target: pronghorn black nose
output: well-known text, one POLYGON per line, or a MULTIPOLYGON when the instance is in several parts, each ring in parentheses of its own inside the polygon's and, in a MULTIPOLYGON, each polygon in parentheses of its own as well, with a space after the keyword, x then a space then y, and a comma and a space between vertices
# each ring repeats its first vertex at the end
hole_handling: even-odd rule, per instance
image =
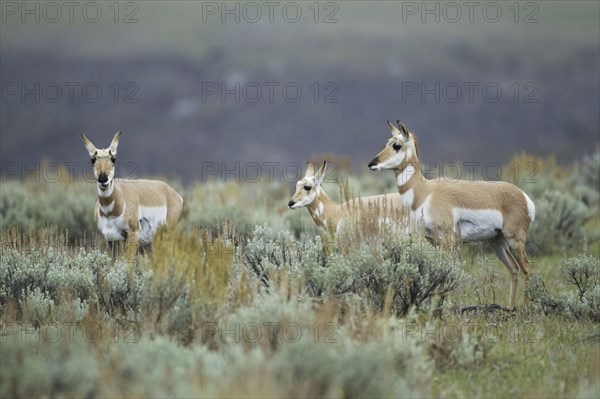
POLYGON ((379 163, 378 159, 377 158, 373 159, 370 163, 369 161, 368 168, 371 169, 379 163))
POLYGON ((291 208, 295 203, 293 200, 290 200, 288 203, 288 207, 289 207, 291 208))
POLYGON ((103 173, 99 175, 98 180, 99 183, 104 183, 108 182, 108 176, 105 174, 103 173))

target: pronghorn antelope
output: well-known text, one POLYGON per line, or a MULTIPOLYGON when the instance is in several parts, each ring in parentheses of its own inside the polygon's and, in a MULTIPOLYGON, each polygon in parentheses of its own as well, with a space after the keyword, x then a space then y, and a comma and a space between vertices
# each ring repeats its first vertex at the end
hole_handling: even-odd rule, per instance
POLYGON ((384 195, 371 196, 359 198, 355 200, 351 200, 342 204, 337 203, 330 199, 323 189, 322 184, 326 175, 327 162, 325 161, 316 173, 312 164, 308 162, 306 173, 304 177, 296 183, 296 191, 288 203, 289 209, 295 209, 303 207, 307 208, 314 222, 325 231, 331 233, 338 233, 345 211, 356 204, 363 210, 368 209, 369 205, 379 207, 382 211, 387 212, 398 209, 402 207, 400 195, 396 193, 384 195))
POLYGON ((409 213, 414 222, 423 228, 427 237, 434 240, 441 238, 446 234, 460 234, 463 242, 490 241, 497 255, 511 274, 511 285, 509 301, 509 307, 514 309, 516 296, 519 269, 524 273, 526 287, 529 280, 529 264, 525 249, 526 235, 535 215, 535 206, 526 194, 514 185, 504 182, 474 181, 437 181, 425 179, 420 168, 416 136, 397 120, 398 128, 388 121, 392 136, 388 141, 385 148, 368 164, 369 169, 378 171, 388 169, 394 170, 398 188, 403 204, 410 208, 409 213))
POLYGON ((94 221, 108 242, 121 241, 126 241, 127 255, 132 257, 137 251, 138 243, 145 245, 151 244, 154 235, 159 225, 166 223, 176 223, 181 215, 183 203, 182 197, 173 189, 163 181, 145 180, 135 180, 115 179, 115 166, 118 144, 122 132, 117 132, 108 148, 104 149, 98 149, 82 134, 84 144, 91 158, 95 178, 97 182, 98 196, 94 213, 94 221))

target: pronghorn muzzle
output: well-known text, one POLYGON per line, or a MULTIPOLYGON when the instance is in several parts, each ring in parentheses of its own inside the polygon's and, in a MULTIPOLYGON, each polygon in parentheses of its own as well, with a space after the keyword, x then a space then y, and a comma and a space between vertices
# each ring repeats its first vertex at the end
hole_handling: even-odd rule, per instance
POLYGON ((379 170, 375 167, 379 164, 379 160, 377 156, 376 158, 375 158, 369 162, 368 167, 371 170, 379 170))
POLYGON ((108 185, 108 175, 105 173, 100 173, 97 180, 99 184, 103 187, 109 186, 108 185))
POLYGON ((295 204, 296 203, 292 200, 291 199, 288 203, 288 207, 291 209, 294 209, 292 208, 295 204))

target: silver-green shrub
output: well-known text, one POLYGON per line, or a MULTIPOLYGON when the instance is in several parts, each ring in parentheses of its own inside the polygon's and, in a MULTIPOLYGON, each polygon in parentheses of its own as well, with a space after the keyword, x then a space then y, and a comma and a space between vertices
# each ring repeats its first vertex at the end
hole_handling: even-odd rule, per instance
POLYGON ((0 195, 0 228, 15 227, 27 230, 33 227, 52 226, 57 230, 67 230, 71 239, 76 237, 91 236, 97 234, 98 230, 93 219, 93 213, 97 195, 94 185, 83 182, 70 183, 62 182, 52 183, 48 182, 32 183, 24 183, 16 181, 2 182, 2 195, 0 195))
POLYGON ((378 342, 363 343, 359 346, 342 338, 338 343, 315 343, 311 337, 304 337, 298 343, 287 344, 274 356, 273 363, 277 377, 283 389, 282 394, 286 397, 323 397, 370 398, 428 397, 428 389, 421 384, 421 379, 426 378, 429 370, 420 368, 425 364, 418 346, 413 340, 403 341, 399 335, 392 334, 378 342))
POLYGON ((375 343, 355 342, 343 334, 339 342, 332 343, 316 342, 307 334, 297 341, 284 343, 278 351, 270 352, 255 348, 247 349, 241 344, 229 343, 213 351, 202 345, 184 347, 164 337, 149 338, 144 337, 137 341, 112 343, 105 353, 100 353, 82 339, 78 330, 72 342, 40 343, 22 340, 16 334, 2 342, 3 358, 0 367, 0 394, 5 397, 236 397, 246 394, 257 396, 306 398, 321 397, 376 398, 430 397, 430 386, 425 382, 431 378, 432 369, 416 339, 407 339, 387 326, 380 326, 385 335, 375 343))
MULTIPOLYGON (((110 257, 102 251, 81 249, 74 255, 69 252, 68 248, 51 245, 45 248, 41 245, 33 246, 26 250, 20 250, 2 245, 3 255, 0 259, 0 305, 5 306, 10 302, 17 306, 17 312, 21 315, 26 304, 30 311, 35 308, 36 319, 41 317, 40 306, 36 305, 32 309, 32 304, 39 304, 43 297, 48 303, 50 309, 62 304, 81 316, 82 307, 87 307, 90 301, 109 316, 118 312, 125 313, 135 307, 134 295, 140 291, 143 280, 139 271, 130 279, 127 270, 127 265, 119 261, 112 263, 110 257)), ((45 312, 50 317, 52 313, 45 312)))
POLYGON ((381 310, 387 305, 393 314, 402 315, 407 313, 412 306, 418 309, 427 308, 436 295, 442 300, 446 294, 457 288, 462 279, 462 262, 450 254, 424 241, 410 237, 404 236, 382 243, 377 247, 365 243, 358 246, 355 251, 342 255, 336 253, 328 256, 326 267, 313 267, 307 274, 307 284, 319 287, 314 290, 329 295, 342 295, 348 293, 360 294, 366 297, 371 305, 376 309, 381 310))
POLYGON ((242 251, 242 263, 267 287, 271 285, 271 281, 277 272, 284 272, 288 278, 299 279, 302 275, 304 265, 309 264, 324 262, 324 257, 319 239, 315 241, 308 239, 297 240, 289 231, 281 230, 276 232, 270 227, 264 225, 255 227, 251 238, 245 244, 242 251))
POLYGON ((589 207, 597 209, 600 204, 600 149, 593 154, 585 156, 574 172, 573 175, 573 183, 575 187, 575 192, 589 207))
POLYGON ((546 191, 541 198, 534 199, 536 210, 535 220, 529 229, 528 242, 534 245, 537 253, 548 254, 563 251, 581 249, 587 236, 584 224, 593 217, 593 212, 580 200, 568 192, 554 191, 546 191))
POLYGON ((600 260, 592 255, 580 254, 578 256, 568 259, 563 263, 562 267, 566 282, 576 287, 577 291, 572 291, 560 294, 559 299, 566 304, 566 308, 571 315, 575 318, 588 318, 595 321, 600 321, 600 260))
MULTIPOLYGON (((249 347, 260 347, 269 352, 278 349, 285 341, 287 336, 283 331, 291 324, 289 336, 295 341, 294 334, 299 331, 304 335, 310 335, 318 338, 319 331, 315 329, 316 318, 310 299, 303 296, 299 296, 293 300, 289 300, 282 293, 276 292, 270 293, 262 292, 256 297, 252 306, 243 306, 227 316, 214 334, 205 326, 202 339, 205 342, 212 338, 219 348, 237 342, 249 347)), ((336 332, 332 329, 329 333, 334 337, 336 332)))
POLYGON ((586 223, 598 215, 600 192, 600 151, 598 150, 592 155, 583 157, 581 161, 569 167, 559 165, 554 157, 538 158, 525 154, 516 155, 503 171, 503 179, 520 187, 532 200, 536 208, 535 220, 530 228, 528 236, 528 248, 535 250, 535 255, 541 255, 580 250, 587 244, 600 239, 600 233, 587 229, 586 223))
POLYGON ((591 255, 581 254, 575 257, 570 258, 563 262, 562 269, 568 283, 575 286, 579 293, 579 298, 581 299, 596 286, 600 284, 600 260, 591 255))
POLYGON ((235 221, 237 231, 244 234, 251 233, 256 224, 267 224, 276 230, 287 229, 298 235, 305 231, 312 233, 316 232, 316 227, 305 210, 301 210, 293 212, 288 209, 287 205, 290 195, 288 186, 285 182, 277 181, 273 182, 261 181, 255 183, 211 180, 195 186, 183 192, 184 202, 184 213, 179 223, 184 229, 209 227, 217 230, 225 219, 235 221))
POLYGON ((597 322, 600 321, 600 259, 590 255, 583 254, 568 259, 562 264, 563 274, 567 283, 573 285, 576 289, 553 295, 547 289, 541 276, 532 276, 527 292, 528 296, 541 307, 546 314, 554 313, 566 315, 574 319, 589 319, 597 322))
POLYGON ((245 247, 243 260, 246 267, 268 287, 274 271, 284 272, 289 278, 296 279, 303 276, 307 291, 310 295, 318 297, 339 296, 358 294, 366 297, 367 301, 375 309, 382 311, 388 300, 392 312, 399 315, 404 314, 412 307, 425 308, 431 303, 431 299, 436 295, 443 296, 457 287, 462 278, 461 263, 456 257, 424 241, 415 238, 398 236, 383 233, 369 242, 361 242, 349 246, 350 250, 344 253, 336 250, 335 245, 326 251, 319 236, 313 240, 298 240, 286 232, 275 233, 267 227, 258 227, 245 247))
POLYGON ((0 397, 6 398, 13 397, 97 397, 99 388, 101 384, 98 363, 93 349, 82 337, 80 333, 74 333, 72 340, 64 330, 61 339, 56 342, 48 342, 42 335, 40 339, 40 330, 31 330, 25 335, 19 333, 3 336, 1 344, 2 356, 0 363, 0 397))

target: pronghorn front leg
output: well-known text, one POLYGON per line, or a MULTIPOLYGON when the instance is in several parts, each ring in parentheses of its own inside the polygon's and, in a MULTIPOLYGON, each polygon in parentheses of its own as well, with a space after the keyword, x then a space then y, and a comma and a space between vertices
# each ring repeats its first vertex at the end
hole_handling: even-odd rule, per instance
POLYGON ((117 241, 109 241, 108 243, 108 247, 110 251, 111 261, 112 259, 112 265, 113 263, 113 266, 117 259, 118 250, 119 246, 119 242, 117 241))
POLYGON ((138 229, 132 229, 127 233, 127 238, 125 242, 125 262, 130 265, 133 266, 135 262, 136 257, 138 250, 138 229))

